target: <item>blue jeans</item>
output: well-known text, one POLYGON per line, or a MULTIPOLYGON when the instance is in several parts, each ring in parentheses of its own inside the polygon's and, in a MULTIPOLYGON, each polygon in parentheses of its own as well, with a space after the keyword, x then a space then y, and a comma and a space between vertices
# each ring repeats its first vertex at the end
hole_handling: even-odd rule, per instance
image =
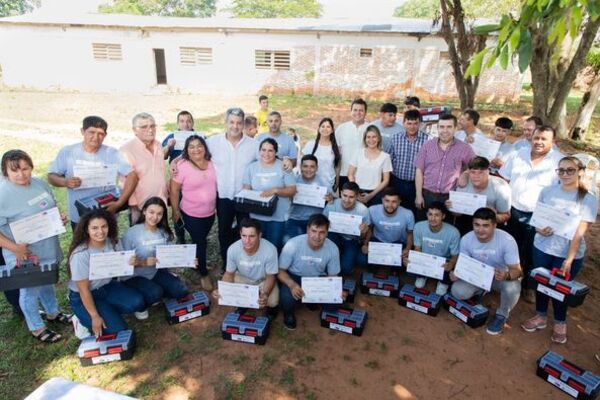
POLYGON ((182 211, 181 213, 186 229, 190 235, 192 242, 196 244, 196 257, 198 260, 198 269, 202 277, 208 275, 207 264, 207 237, 214 223, 215 215, 210 216, 208 217, 200 218, 189 216, 182 211))
MULTIPOLYGON (((565 258, 561 257, 556 257, 541 251, 534 246, 533 249, 533 268, 543 267, 551 271, 554 267, 560 269, 565 258)), ((552 298, 552 302, 554 311, 554 321, 560 323, 566 322, 567 312, 568 306, 564 303, 552 298)), ((546 316, 549 304, 550 297, 536 290, 536 312, 541 315, 546 316)), ((583 257, 573 261, 571 267, 569 280, 573 280, 583 266, 583 257)))
POLYGON ((220 249, 220 254, 223 261, 223 271, 227 263, 227 251, 230 245, 239 239, 239 228, 232 228, 234 218, 237 222, 237 226, 239 227, 242 219, 248 216, 248 214, 236 212, 235 207, 235 202, 230 199, 217 197, 217 212, 218 234, 220 249))
POLYGON ((20 288, 19 304, 22 310, 29 330, 33 331, 41 329, 45 327, 45 324, 40 315, 39 310, 39 302, 41 302, 48 316, 54 316, 59 313, 58 305, 53 284, 26 288, 20 288))
POLYGON ((281 221, 264 221, 260 221, 262 232, 262 237, 267 240, 274 245, 277 249, 278 253, 281 252, 283 245, 283 237, 285 229, 285 222, 281 221))
MULTIPOLYGON (((146 305, 143 296, 136 290, 127 286, 120 282, 114 280, 109 283, 91 292, 97 311, 104 321, 106 328, 103 328, 103 334, 115 333, 127 329, 127 325, 121 314, 131 314, 135 312, 140 312, 146 309, 146 305)), ((92 332, 92 323, 90 315, 84 305, 78 292, 70 291, 69 297, 72 310, 78 318, 83 326, 92 332)))
POLYGON ((362 253, 360 243, 358 239, 345 239, 341 234, 329 232, 327 237, 337 245, 340 253, 340 259, 341 275, 346 276, 351 276, 353 273, 355 265, 363 266, 367 264, 367 255, 362 253))
POLYGON ((308 220, 304 220, 288 219, 285 223, 285 231, 283 239, 283 243, 285 243, 291 239, 295 237, 307 233, 307 224, 308 220))
MULTIPOLYGON (((533 243, 536 232, 534 227, 529 224, 532 214, 531 212, 527 212, 521 211, 511 206, 511 216, 508 222, 508 231, 513 237, 519 245, 519 249, 520 263, 523 269, 523 277, 528 277, 532 268, 533 263, 532 256, 533 243)), ((529 287, 528 279, 522 279, 522 287, 525 288, 529 287)))
POLYGON ((147 306, 154 304, 162 300, 163 296, 169 298, 177 299, 186 296, 188 293, 186 286, 176 275, 162 269, 159 269, 151 280, 141 276, 136 276, 126 280, 123 283, 128 286, 135 289, 141 293, 147 306))

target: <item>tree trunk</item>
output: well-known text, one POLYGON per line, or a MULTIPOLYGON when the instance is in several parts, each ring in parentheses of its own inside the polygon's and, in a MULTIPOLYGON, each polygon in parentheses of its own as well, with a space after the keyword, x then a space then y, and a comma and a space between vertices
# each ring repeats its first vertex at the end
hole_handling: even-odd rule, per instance
POLYGON ((596 73, 588 91, 584 93, 578 112, 575 122, 571 130, 569 135, 572 139, 577 140, 584 139, 591 121, 592 115, 600 97, 600 71, 596 71, 596 73))

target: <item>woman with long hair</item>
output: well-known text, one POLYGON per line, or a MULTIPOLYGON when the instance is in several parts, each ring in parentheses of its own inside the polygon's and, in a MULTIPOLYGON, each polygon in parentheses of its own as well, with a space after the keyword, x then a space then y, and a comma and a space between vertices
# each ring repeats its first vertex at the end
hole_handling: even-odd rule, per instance
MULTIPOLYGON (((582 266, 586 245, 584 237, 591 223, 595 222, 598 209, 597 199, 590 193, 584 183, 585 165, 577 158, 570 155, 561 159, 556 170, 561 185, 555 185, 544 188, 539 195, 538 203, 542 203, 555 207, 575 212, 580 220, 573 238, 570 240, 554 234, 552 228, 548 227, 542 229, 536 228, 533 252, 533 268, 543 267, 550 270, 555 269, 560 270, 560 274, 568 280, 575 279, 582 266)), ((547 313, 550 297, 543 293, 536 291, 536 315, 524 322, 521 327, 528 332, 533 332, 546 328, 547 324, 547 313)), ((567 339, 567 305, 559 300, 552 298, 554 313, 554 325, 551 340, 557 343, 566 343, 567 339)))
POLYGON ((306 143, 302 151, 303 155, 311 154, 317 158, 319 167, 317 171, 317 177, 329 184, 329 188, 336 192, 339 185, 339 178, 341 154, 335 138, 334 124, 331 118, 325 117, 320 121, 315 140, 311 140, 306 143))
POLYGON ((144 298, 147 307, 160 302, 164 295, 169 298, 180 298, 185 296, 188 292, 183 282, 175 275, 165 269, 156 269, 156 246, 170 244, 173 240, 173 234, 168 224, 167 207, 164 201, 158 197, 151 197, 144 204, 141 211, 141 216, 136 225, 130 227, 121 239, 123 250, 135 250, 136 262, 133 277, 124 278, 125 284, 139 291, 144 298))
POLYGON ((207 267, 207 238, 215 219, 217 194, 217 181, 215 168, 211 160, 211 154, 204 139, 197 135, 192 135, 186 139, 181 159, 177 161, 172 170, 172 175, 170 185, 170 198, 172 210, 172 219, 175 224, 181 224, 181 220, 196 246, 196 256, 198 260, 198 270, 200 274, 202 287, 207 291, 212 291, 212 284, 207 267))
POLYGON ((273 138, 266 138, 260 143, 259 150, 259 155, 260 159, 250 164, 246 170, 242 183, 244 188, 261 192, 261 196, 266 197, 277 196, 278 198, 274 213, 270 216, 250 213, 250 217, 260 221, 263 234, 263 237, 277 247, 279 252, 283 246, 283 240, 285 224, 291 203, 291 199, 296 193, 295 179, 293 174, 283 169, 282 161, 277 158, 278 144, 273 138))
MULTIPOLYGON (((68 255, 68 268, 71 278, 68 285, 70 291, 69 298, 71 306, 80 323, 98 337, 104 333, 115 333, 127 329, 127 324, 121 315, 135 313, 137 317, 146 307, 143 296, 136 290, 115 279, 109 278, 89 280, 91 254, 111 252, 122 250, 121 246, 118 242, 118 229, 117 222, 113 214, 101 208, 92 211, 84 215, 78 223, 74 232, 68 255)), ((135 264, 135 259, 130 261, 135 264)))
POLYGON ((359 201, 368 206, 381 203, 381 191, 388 186, 392 169, 391 160, 390 155, 382 150, 382 137, 378 128, 374 125, 369 125, 366 130, 363 137, 363 142, 364 148, 359 151, 355 159, 350 161, 350 166, 348 172, 348 177, 349 181, 356 182, 360 189, 359 201))
MULTIPOLYGON (((9 150, 2 156, 1 169, 4 178, 0 188, 0 244, 5 262, 7 267, 12 269, 22 262, 32 260, 42 265, 60 263, 63 256, 59 243, 58 235, 29 244, 20 243, 16 242, 9 224, 38 213, 56 207, 56 202, 51 190, 45 182, 32 176, 33 164, 31 157, 25 152, 21 150, 9 150)), ((46 311, 45 320, 70 324, 70 317, 60 312, 57 301, 53 284, 46 285, 23 288, 19 290, 18 300, 29 330, 34 337, 43 342, 52 343, 61 339, 61 335, 47 328, 39 311, 40 302, 46 311)))

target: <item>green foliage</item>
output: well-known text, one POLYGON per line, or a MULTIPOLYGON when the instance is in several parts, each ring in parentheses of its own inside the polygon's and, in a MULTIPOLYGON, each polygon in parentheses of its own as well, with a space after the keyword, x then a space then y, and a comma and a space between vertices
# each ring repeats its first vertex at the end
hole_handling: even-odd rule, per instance
POLYGON ((590 51, 586 57, 586 65, 587 65, 593 68, 596 72, 596 73, 600 72, 600 48, 595 48, 590 51))
POLYGON ((322 11, 322 7, 317 0, 233 0, 231 9, 233 16, 239 18, 317 18, 321 16, 322 11))
POLYGON ((99 6, 99 11, 103 13, 119 13, 139 15, 170 16, 183 17, 210 17, 215 15, 216 11, 216 0, 115 0, 112 5, 106 4, 99 6))
POLYGON ((40 3, 40 0, 0 0, 0 17, 4 17, 23 14, 27 12, 32 11, 34 7, 39 7, 40 3))
MULTIPOLYGON (((461 1, 465 14, 468 19, 497 17, 501 15, 518 9, 520 2, 519 0, 505 0, 501 1, 489 0, 465 0, 461 1)), ((440 8, 440 4, 439 0, 411 0, 396 8, 394 15, 395 17, 420 18, 434 19, 440 8)))
POLYGON ((547 45, 554 50, 552 60, 555 64, 559 60, 561 44, 567 36, 574 40, 580 32, 583 22, 589 19, 596 20, 600 17, 600 7, 597 0, 563 0, 559 1, 537 0, 524 0, 522 6, 520 15, 516 18, 509 14, 504 14, 498 24, 481 26, 474 29, 477 34, 488 34, 492 32, 498 32, 498 39, 494 47, 490 49, 484 49, 473 57, 471 63, 473 73, 479 74, 482 70, 476 66, 481 63, 481 58, 488 52, 488 61, 483 65, 490 68, 498 58, 503 69, 508 67, 508 59, 512 57, 518 57, 519 71, 524 72, 529 65, 533 56, 533 46, 532 33, 547 31, 547 45))

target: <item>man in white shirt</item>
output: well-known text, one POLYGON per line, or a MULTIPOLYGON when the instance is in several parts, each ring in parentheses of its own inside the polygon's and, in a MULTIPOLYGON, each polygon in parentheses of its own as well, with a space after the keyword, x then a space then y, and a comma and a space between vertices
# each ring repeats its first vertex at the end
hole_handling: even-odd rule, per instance
POLYGON ((367 126, 365 119, 367 108, 367 104, 361 97, 353 101, 351 105, 351 120, 340 124, 335 131, 335 136, 341 155, 340 179, 338 187, 341 188, 348 180, 348 169, 351 161, 355 159, 357 153, 363 146, 363 136, 367 126))
MULTIPOLYGON (((553 150, 553 142, 555 138, 555 130, 548 126, 542 126, 534 132, 532 139, 532 146, 520 149, 517 153, 513 153, 499 171, 500 175, 508 181, 511 189, 511 215, 508 225, 508 230, 519 244, 520 258, 526 277, 532 267, 532 255, 533 241, 535 234, 535 228, 528 225, 536 205, 538 197, 542 189, 558 182, 555 171, 560 160, 563 156, 559 151, 553 150)), ((535 293, 527 285, 527 279, 523 279, 524 299, 532 304, 535 300, 535 293)))
POLYGON ((459 126, 461 129, 456 132, 455 137, 457 139, 463 141, 467 143, 472 143, 476 134, 480 135, 485 136, 477 126, 480 118, 480 114, 476 111, 472 109, 465 109, 460 116, 458 122, 459 126))
POLYGON ((218 193, 217 204, 217 212, 220 252, 225 267, 227 263, 227 249, 237 238, 237 229, 233 227, 234 218, 237 219, 238 226, 246 215, 235 211, 234 197, 242 188, 242 181, 246 167, 256 159, 256 143, 254 139, 243 135, 245 114, 241 108, 231 108, 226 111, 225 122, 225 133, 209 137, 207 143, 217 175, 217 189, 218 193))

